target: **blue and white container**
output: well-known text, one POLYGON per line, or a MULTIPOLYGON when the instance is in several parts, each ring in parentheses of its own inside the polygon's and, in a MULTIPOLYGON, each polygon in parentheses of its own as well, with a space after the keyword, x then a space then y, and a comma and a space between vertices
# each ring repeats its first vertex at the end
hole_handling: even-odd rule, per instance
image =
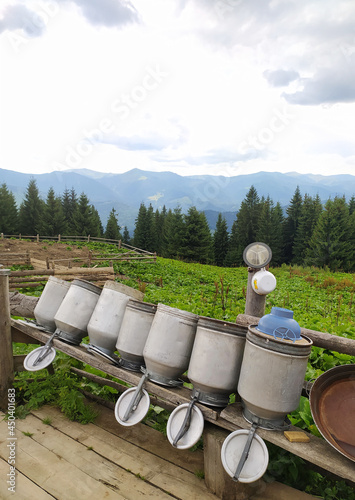
POLYGON ((301 334, 299 325, 293 318, 293 312, 285 309, 273 308, 272 313, 261 318, 257 326, 249 326, 246 338, 246 342, 238 386, 238 392, 241 397, 244 408, 244 416, 249 422, 256 423, 261 427, 272 429, 282 427, 287 414, 293 411, 298 407, 301 394, 309 356, 311 351, 312 341, 301 334))

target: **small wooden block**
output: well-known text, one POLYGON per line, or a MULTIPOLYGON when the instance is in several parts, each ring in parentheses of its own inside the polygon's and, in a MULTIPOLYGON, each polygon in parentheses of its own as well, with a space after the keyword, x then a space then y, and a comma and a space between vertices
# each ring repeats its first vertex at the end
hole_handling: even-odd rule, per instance
POLYGON ((291 442, 308 442, 310 441, 310 437, 304 432, 300 431, 284 431, 284 435, 288 441, 289 440, 291 442))

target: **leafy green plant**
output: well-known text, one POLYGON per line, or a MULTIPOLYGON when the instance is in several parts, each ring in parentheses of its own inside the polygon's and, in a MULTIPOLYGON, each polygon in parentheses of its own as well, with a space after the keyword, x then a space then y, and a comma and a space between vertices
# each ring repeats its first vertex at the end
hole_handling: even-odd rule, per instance
MULTIPOLYGON (((48 376, 42 379, 38 371, 38 378, 35 378, 30 381, 20 378, 14 381, 14 386, 16 390, 17 403, 16 408, 16 416, 23 419, 31 410, 36 409, 45 404, 57 404, 65 415, 71 420, 75 420, 84 423, 92 422, 96 418, 97 413, 90 405, 85 402, 85 398, 79 391, 76 379, 68 373, 61 370, 57 370, 54 375, 48 376)), ((47 370, 42 370, 42 375, 47 370)))
POLYGON ((270 443, 267 443, 270 458, 268 468, 264 478, 267 482, 277 480, 296 489, 318 496, 324 500, 355 500, 355 490, 349 486, 343 481, 339 481, 325 477, 311 469, 307 463, 299 457, 270 443))
POLYGON ((288 415, 288 417, 292 425, 299 427, 305 430, 309 430, 310 432, 318 437, 321 437, 321 435, 317 428, 315 424, 311 413, 310 404, 308 398, 301 396, 300 403, 298 407, 295 411, 288 415))
POLYGON ((166 436, 166 430, 167 422, 169 418, 170 414, 165 409, 158 406, 151 405, 146 416, 143 421, 147 425, 161 432, 166 436))

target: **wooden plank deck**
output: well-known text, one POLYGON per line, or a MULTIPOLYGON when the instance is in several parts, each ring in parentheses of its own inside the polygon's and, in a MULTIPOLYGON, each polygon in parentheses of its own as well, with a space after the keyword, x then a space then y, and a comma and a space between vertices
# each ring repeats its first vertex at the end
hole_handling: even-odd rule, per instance
MULTIPOLYGON (((191 500, 214 500, 218 498, 210 492, 202 479, 195 474, 203 471, 203 452, 174 450, 162 434, 142 424, 131 428, 119 426, 115 420, 111 410, 101 407, 100 415, 94 424, 83 425, 68 420, 57 408, 47 406, 33 412, 22 420, 16 419, 16 499, 46 499, 75 500, 94 498, 112 500, 125 499, 129 500, 150 499, 161 500, 171 498, 191 500), (45 418, 50 418, 50 425, 42 423, 45 418)), ((9 456, 7 424, 2 415, 0 425, 0 499, 15 498, 4 479, 9 472, 8 460, 9 456)))
MULTIPOLYGON (((7 445, 15 438, 9 438, 7 423, 4 419, 4 414, 0 412, 0 500, 16 498, 16 500, 87 500, 93 498, 111 500, 165 500, 173 498, 180 500, 217 500, 217 496, 208 489, 203 479, 199 477, 204 468, 203 452, 199 450, 192 452, 188 450, 175 450, 163 434, 143 424, 139 424, 133 427, 123 427, 116 422, 112 410, 98 405, 99 415, 94 424, 84 425, 69 421, 56 407, 46 406, 32 412, 24 420, 16 419, 16 487, 15 494, 8 490, 7 478, 10 468, 8 463, 9 451, 7 445), (50 425, 43 423, 43 419, 50 419, 50 425)), ((313 497, 278 483, 264 484, 256 489, 255 494, 251 496, 241 492, 241 496, 234 493, 233 482, 228 478, 231 487, 226 499, 281 500, 307 500, 313 497)))

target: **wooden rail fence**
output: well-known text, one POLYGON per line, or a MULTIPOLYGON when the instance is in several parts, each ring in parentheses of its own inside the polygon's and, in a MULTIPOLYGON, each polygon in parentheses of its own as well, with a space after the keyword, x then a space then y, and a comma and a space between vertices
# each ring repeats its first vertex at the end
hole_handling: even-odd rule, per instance
MULTIPOLYGON (((155 263, 157 257, 156 252, 150 252, 124 243, 120 240, 106 239, 87 236, 63 236, 59 235, 56 237, 35 235, 37 236, 9 235, 0 234, 0 240, 12 238, 17 238, 20 240, 29 240, 39 243, 40 241, 75 242, 100 242, 114 245, 119 250, 126 250, 119 253, 106 253, 89 251, 87 257, 79 258, 53 259, 46 258, 47 268, 53 268, 64 263, 66 264, 66 267, 72 267, 80 262, 84 265, 92 266, 94 262, 110 261, 111 268, 114 261, 129 262, 137 261, 147 263, 155 263)), ((4 252, 0 253, 0 264, 11 266, 16 264, 33 265, 34 259, 30 257, 30 251, 22 253, 16 253, 4 252)))

